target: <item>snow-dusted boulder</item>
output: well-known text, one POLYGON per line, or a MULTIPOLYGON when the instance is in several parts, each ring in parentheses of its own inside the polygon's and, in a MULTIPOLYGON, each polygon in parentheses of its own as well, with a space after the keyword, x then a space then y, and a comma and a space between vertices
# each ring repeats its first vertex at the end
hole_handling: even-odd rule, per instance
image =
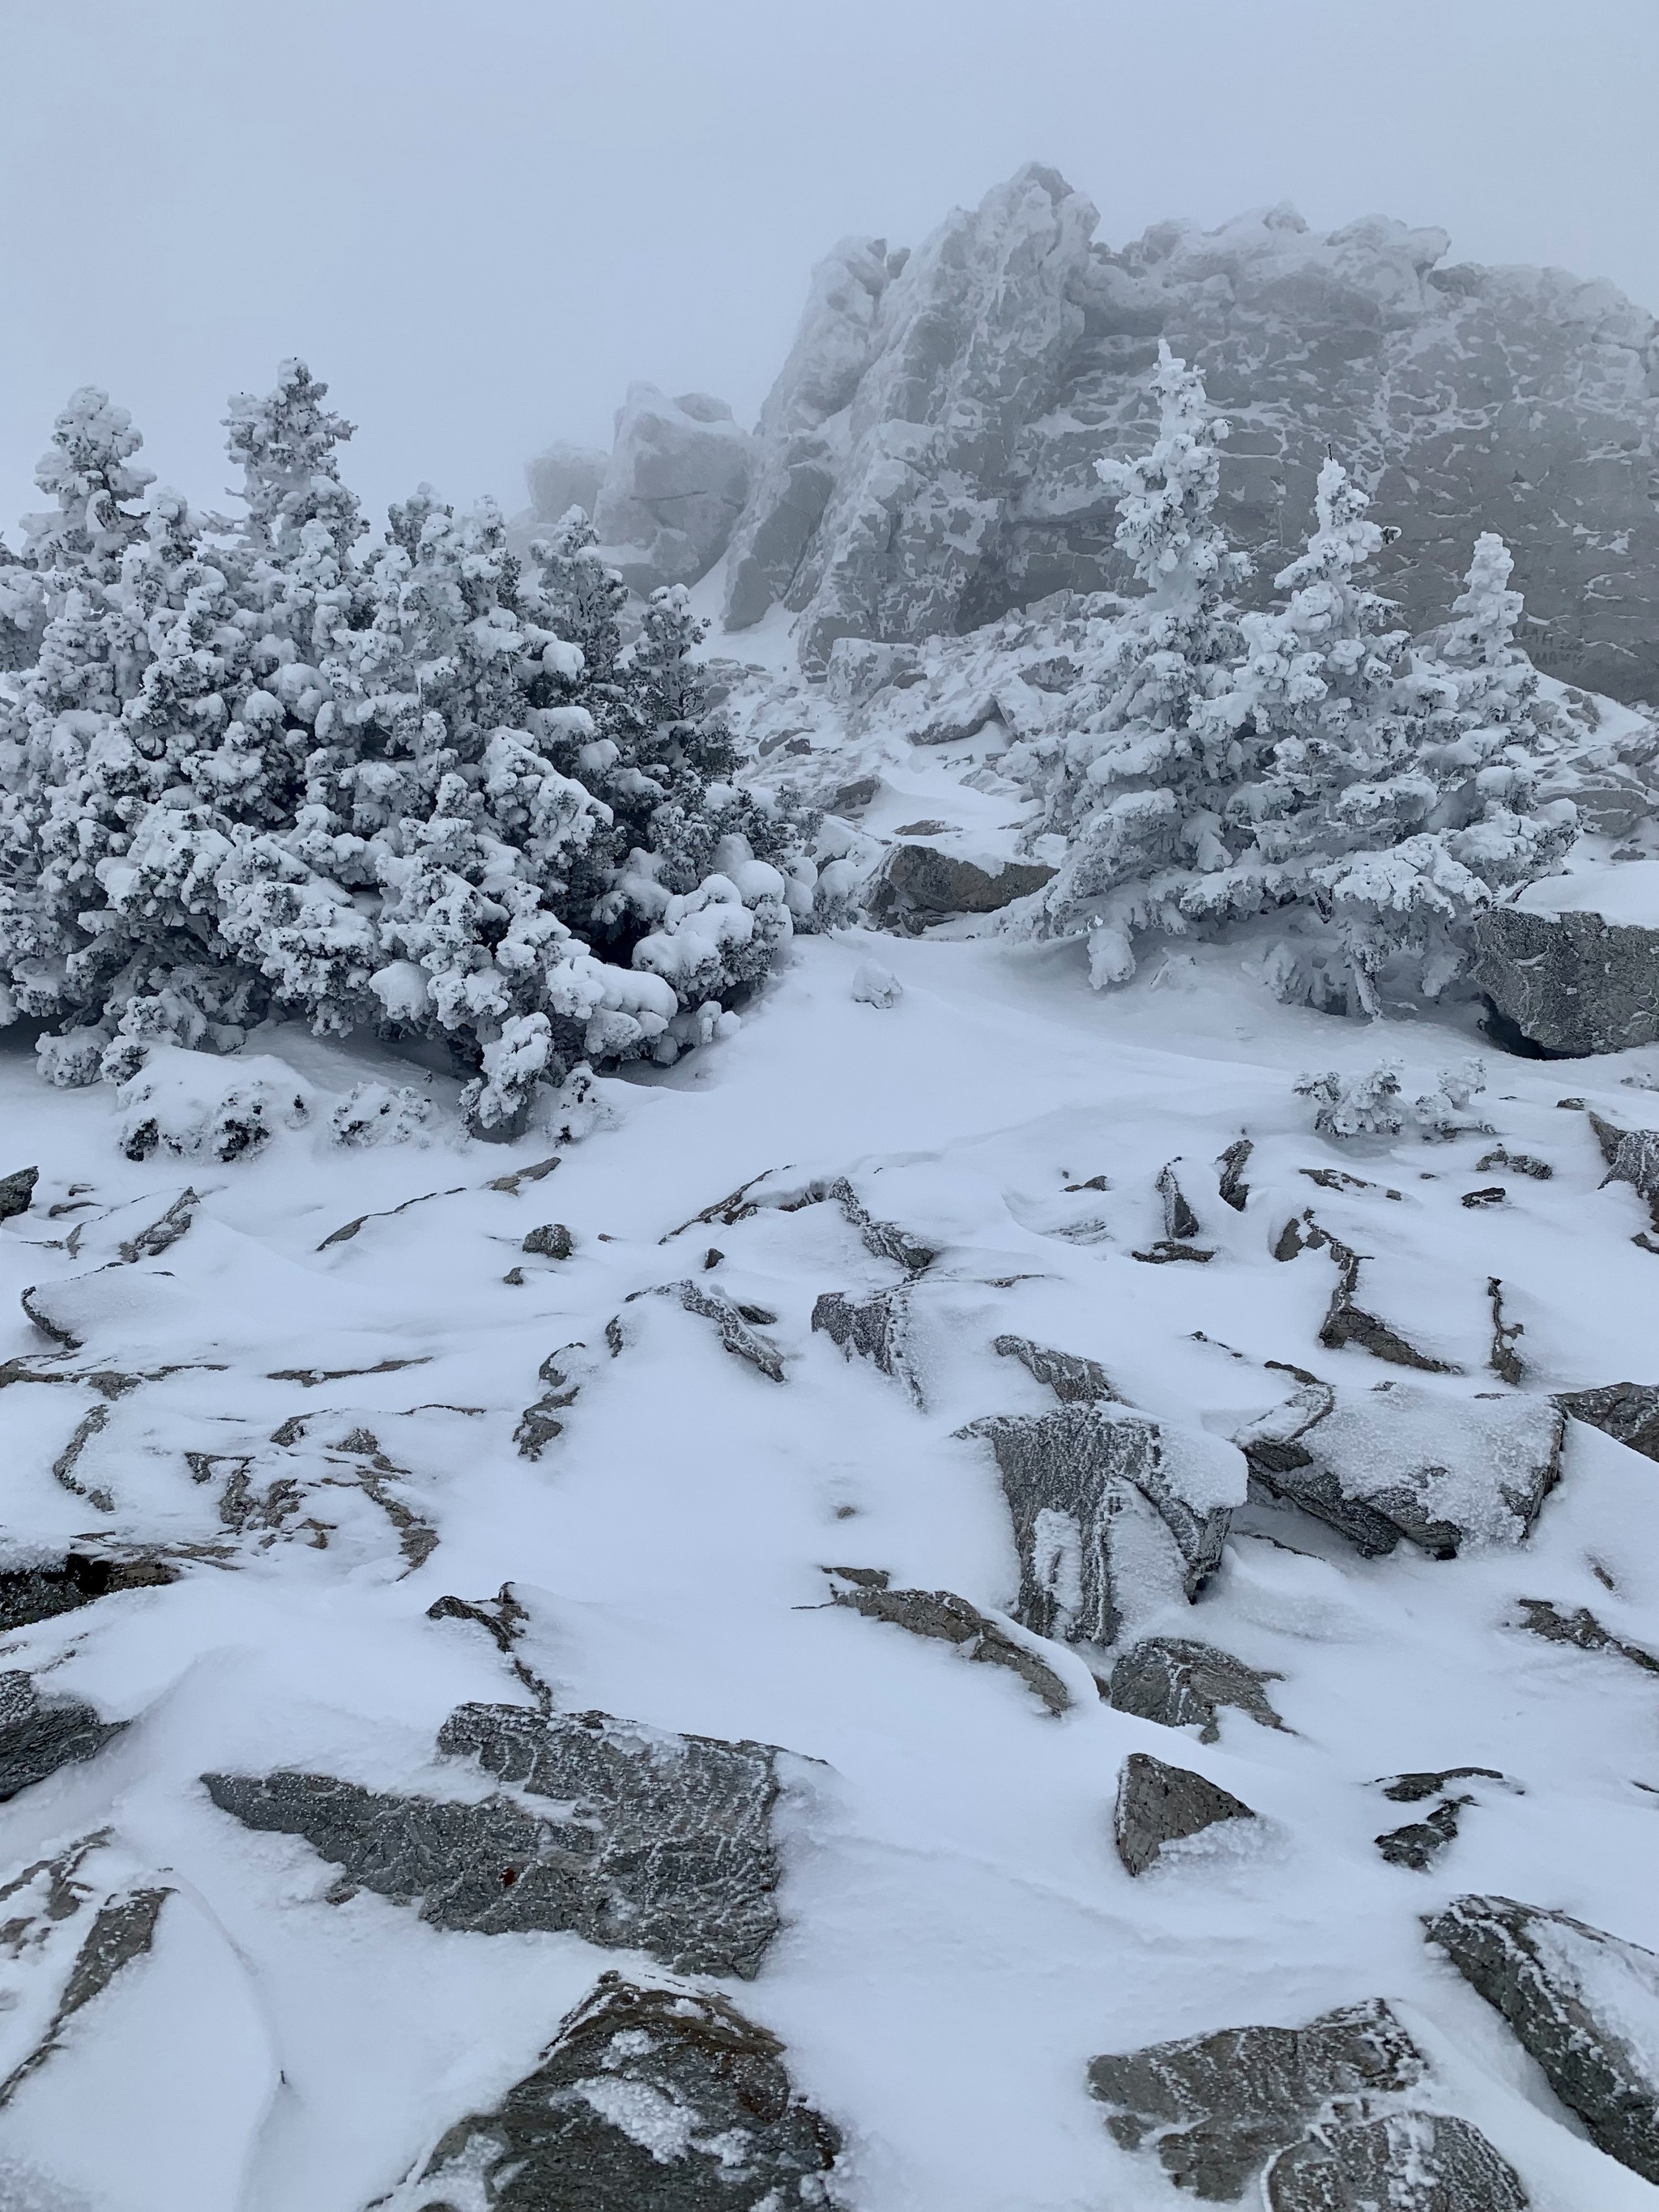
POLYGON ((66 1765, 94 1758, 126 1724, 102 1721, 94 1708, 81 1698, 49 1692, 43 1698, 28 1673, 19 1670, 0 1674, 0 1801, 9 1799, 66 1765))
POLYGON ((1620 1051, 1659 1039, 1659 860, 1608 864, 1535 882, 1510 904, 1492 908, 1475 923, 1476 980, 1502 1018, 1528 1044, 1547 1054, 1574 1056, 1620 1051))
POLYGON ((537 2212, 537 2208, 585 2205, 638 2208, 638 2212, 746 2212, 746 2208, 826 2205, 824 2182, 842 2148, 838 2131, 796 2093, 784 2064, 784 2045, 717 1994, 640 1984, 609 1972, 565 2020, 542 2061, 493 2107, 452 2124, 411 2179, 386 2201, 390 2212, 448 2212, 463 2203, 475 2212, 537 2212))
POLYGON ((1330 1523, 1367 1556, 1386 1555, 1404 1538, 1436 1558, 1453 1558, 1465 1544, 1519 1543, 1529 1534, 1545 1497, 1559 1478, 1565 1419, 1549 1399, 1499 1394, 1456 1399, 1409 1384, 1385 1382, 1367 1392, 1345 1392, 1313 1382, 1238 1433, 1254 1480, 1269 1492, 1330 1523))
POLYGON ((1400 533, 1382 562, 1382 584, 1414 629, 1442 620, 1481 528, 1504 531, 1532 620, 1525 641, 1546 670, 1594 690, 1642 697, 1659 685, 1659 647, 1648 612, 1659 591, 1659 525, 1641 465, 1659 408, 1648 374, 1656 324, 1611 286, 1552 270, 1448 265, 1446 234, 1372 216, 1320 236, 1288 206, 1249 213, 1212 232, 1166 222, 1118 251, 1093 240, 1096 211, 1054 171, 1030 167, 946 222, 906 260, 876 240, 848 240, 817 270, 794 348, 762 416, 752 493, 733 536, 726 619, 742 628, 780 600, 798 612, 805 665, 822 670, 838 636, 897 641, 969 628, 1059 590, 1119 590, 1127 574, 1112 544, 1114 513, 1092 464, 1145 444, 1146 382, 1160 335, 1202 372, 1217 406, 1240 417, 1224 466, 1221 520, 1256 554, 1261 587, 1293 556, 1320 464, 1333 449, 1376 488, 1374 519, 1400 533))
POLYGON ((1034 1632, 1074 1643, 1113 1644, 1133 1619, 1168 1601, 1195 1599, 1218 1564, 1232 1510, 1245 1501, 1245 1468, 1233 1448, 1201 1432, 1170 1429, 1119 1403, 1068 1403, 1036 1416, 996 1416, 974 1422, 963 1435, 985 1439, 993 1448, 1012 1521, 1022 1576, 1014 1617, 1034 1632))
POLYGON ((1126 2150, 1154 2149, 1169 2180, 1204 2202, 1238 2203, 1255 2183, 1273 2212, 1334 2212, 1338 2206, 1386 2205, 1394 2212, 1525 2212, 1528 2198, 1516 2175, 1481 2134, 1464 2120, 1405 2101, 1425 2087, 1428 2063, 1386 2003, 1374 2000, 1327 2013, 1297 2029, 1252 2025, 1095 2058, 1089 2067, 1090 2088, 1107 2108, 1109 2132, 1126 2150))
POLYGON ((1052 879, 1056 871, 1046 865, 1007 859, 996 867, 987 867, 927 842, 905 842, 895 845, 884 865, 870 901, 870 915, 879 926, 914 931, 945 916, 994 913, 1037 890, 1052 879))
POLYGON ((532 526, 549 526, 560 520, 574 505, 592 518, 611 459, 604 450, 557 441, 526 463, 526 477, 531 498, 529 521, 532 526))
POLYGON ((394 1899, 420 1902, 422 1917, 437 1926, 488 1933, 572 1929, 598 1944, 642 1948, 679 1972, 755 1974, 778 1923, 772 1896, 779 1875, 769 1823, 780 1788, 774 1747, 669 1734, 599 1713, 544 1717, 522 1707, 471 1705, 457 1710, 439 1734, 440 1752, 470 1756, 518 1793, 471 1802, 380 1793, 331 1776, 285 1771, 259 1777, 216 1772, 203 1778, 214 1802, 252 1828, 301 1836, 355 1881, 394 1899), (542 1818, 525 1808, 523 1797, 550 1799, 558 1808, 542 1818))
POLYGON ((1256 1818, 1252 1808, 1206 1777, 1135 1752, 1126 1759, 1115 1805, 1114 1835, 1119 1858, 1131 1876, 1138 1876, 1152 1866, 1168 1846, 1199 1834, 1222 1822, 1256 1818))
POLYGON ((1564 2104, 1580 2116, 1598 2147, 1649 2180, 1659 2184, 1659 1955, 1560 1913, 1496 1895, 1458 1897, 1428 1924, 1428 1934, 1476 1990, 1502 2014, 1564 2104))
POLYGON ((592 519, 605 556, 642 594, 665 584, 695 582, 723 555, 749 490, 753 441, 734 421, 729 405, 708 395, 692 392, 672 398, 650 384, 635 383, 618 415, 616 442, 596 500, 592 519))
POLYGON ((1278 1675, 1250 1667, 1222 1650, 1192 1639, 1152 1636, 1135 1644, 1115 1661, 1107 1693, 1114 1708, 1170 1728, 1198 1724, 1201 1742, 1219 1740, 1218 1711, 1226 1706, 1239 1709, 1261 1725, 1281 1731, 1285 1726, 1262 1686, 1278 1675))

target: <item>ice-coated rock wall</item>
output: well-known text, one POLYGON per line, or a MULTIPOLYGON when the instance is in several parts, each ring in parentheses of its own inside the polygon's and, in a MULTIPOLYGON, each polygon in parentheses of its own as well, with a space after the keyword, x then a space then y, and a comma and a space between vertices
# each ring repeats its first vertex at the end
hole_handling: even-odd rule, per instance
POLYGON ((1334 449, 1375 489, 1375 517, 1400 533, 1383 560, 1384 582, 1415 628, 1443 620, 1480 531, 1495 528, 1510 542, 1528 604, 1528 648, 1548 672, 1626 697, 1659 690, 1659 640, 1644 613, 1659 590, 1654 426, 1659 413, 1659 346, 1654 319, 1610 287, 1553 270, 1448 265, 1446 234, 1372 216, 1321 237, 1287 206, 1248 214, 1213 232, 1166 222, 1118 252, 1096 241, 1097 210, 1052 170, 1032 165, 944 223, 914 254, 890 253, 882 240, 844 240, 815 271, 799 335, 758 425, 752 485, 731 538, 726 619, 740 629, 780 599, 799 613, 802 660, 816 671, 841 635, 899 640, 971 627, 1060 588, 1110 590, 1127 580, 1111 544, 1115 514, 1092 463, 1144 446, 1152 419, 1147 386, 1160 336, 1202 368, 1212 398, 1234 423, 1224 469, 1224 520, 1256 555, 1263 588, 1305 534, 1318 464, 1334 449))

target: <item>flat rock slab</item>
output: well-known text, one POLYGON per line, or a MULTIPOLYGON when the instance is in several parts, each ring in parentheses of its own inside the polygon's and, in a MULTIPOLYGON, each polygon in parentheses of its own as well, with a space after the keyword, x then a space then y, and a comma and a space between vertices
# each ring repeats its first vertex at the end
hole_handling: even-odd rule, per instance
POLYGON ((1504 1395, 1455 1398, 1407 1383, 1384 1383, 1368 1392, 1340 1392, 1315 1382, 1237 1434, 1255 1479, 1274 1497, 1297 1505, 1339 1530, 1366 1556, 1383 1556, 1406 1539, 1435 1558, 1453 1558, 1465 1544, 1520 1543, 1529 1533, 1545 1497, 1559 1478, 1564 1419, 1550 1399, 1504 1395))
POLYGON ((1497 906, 1479 915, 1474 925, 1475 962, 1472 977, 1503 1018, 1528 1043, 1546 1054, 1572 1057, 1617 1052, 1650 1043, 1659 1035, 1659 927, 1616 924, 1595 911, 1529 912, 1518 906, 1497 906))
POLYGON ((202 1778, 214 1802, 252 1828, 300 1835, 354 1883, 402 1902, 418 1902, 422 1918, 439 1927, 494 1933, 569 1929, 606 1947, 641 1948, 679 1972, 755 1974, 779 1923, 772 1894, 781 1873, 770 1828, 779 1788, 775 1747, 668 1734, 599 1713, 544 1717, 520 1706, 472 1705, 459 1708, 439 1734, 441 1752, 469 1756, 513 1790, 472 1802, 377 1792, 331 1776, 282 1771, 263 1777, 211 1773, 202 1778), (559 1810, 542 1816, 522 1799, 554 1800, 559 1810))
POLYGON ((639 1985, 609 1973, 566 2020, 541 2063, 489 2112, 470 2115, 448 2130, 417 2174, 386 2201, 400 2212, 775 2212, 828 2204, 826 2184, 842 2147, 837 2130, 793 2090, 781 2042, 718 1996, 639 1985))
POLYGON ((1055 1717, 1064 1713, 1073 1702, 1062 1680, 1043 1660, 969 1601, 951 1592, 889 1589, 885 1575, 860 1571, 854 1577, 839 1577, 833 1602, 918 1635, 949 1643, 971 1660, 1000 1666, 1016 1674, 1055 1717))
POLYGON ((1466 1895, 1426 1923, 1429 1940, 1440 1947, 1474 1989, 1502 2014, 1564 2104, 1578 2114, 1598 2147, 1650 2181, 1659 2183, 1659 1955, 1561 1913, 1492 1895, 1466 1895))
POLYGON ((1385 2002, 1373 2001, 1336 2009, 1296 2028, 1252 2025, 1095 2058, 1088 2068, 1091 2093, 1108 2107, 1108 2129, 1124 2149, 1154 2149, 1169 2179, 1205 2203, 1235 2203, 1261 2186, 1276 2212, 1523 2212, 1528 2200, 1516 2177, 1479 2132, 1460 2119, 1407 2106, 1402 2100, 1425 2081, 1427 2063, 1385 2002))
POLYGON ((1232 1510, 1245 1500, 1245 1468, 1231 1448, 1201 1433, 1170 1430, 1125 1406, 1097 1402, 1065 1404, 1036 1416, 994 1416, 973 1423, 962 1434, 987 1440, 994 1450, 1012 1520, 1022 1573, 1015 1617, 1032 1632, 1073 1643, 1115 1641, 1139 1599, 1195 1598, 1218 1564, 1232 1510))
POLYGON ((1256 1818, 1252 1809, 1229 1792, 1199 1774, 1168 1764, 1142 1753, 1130 1753, 1122 1770, 1115 1812, 1115 1838, 1120 1859, 1131 1875, 1139 1875, 1155 1863, 1167 1845, 1197 1834, 1221 1822, 1256 1818))
POLYGON ((126 1727, 125 1723, 105 1723, 89 1704, 70 1696, 41 1696, 27 1672, 0 1672, 0 1801, 8 1800, 67 1765, 92 1759, 126 1727))
POLYGON ((1202 1742, 1219 1740, 1218 1711, 1231 1706, 1243 1711, 1261 1725, 1282 1731, 1285 1726, 1262 1686, 1279 1676, 1251 1668, 1222 1650, 1193 1639, 1156 1637, 1144 1639, 1122 1654, 1113 1667, 1108 1695, 1114 1708, 1173 1729, 1197 1723, 1202 1742))

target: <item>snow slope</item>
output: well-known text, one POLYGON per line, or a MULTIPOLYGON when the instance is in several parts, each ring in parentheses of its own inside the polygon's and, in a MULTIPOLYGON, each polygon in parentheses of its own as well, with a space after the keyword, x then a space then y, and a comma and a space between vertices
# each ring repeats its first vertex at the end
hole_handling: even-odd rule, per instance
MULTIPOLYGON (((1475 2122, 1522 2175, 1540 2212, 1638 2212, 1659 2191, 1595 2148, 1497 2017, 1422 1939, 1421 1917, 1464 1891, 1499 1891, 1658 1946, 1659 1687, 1629 1662, 1522 1633, 1520 1599, 1589 1607, 1618 1638, 1659 1647, 1659 1480, 1650 1462, 1574 1422, 1559 1484, 1526 1544, 1368 1559, 1289 1508, 1247 1507, 1200 1601, 1151 1592, 1134 1632, 1199 1637, 1271 1673, 1282 1732, 1226 1710, 1213 1745, 1113 1710, 1076 1647, 1043 1647, 1075 1702, 1054 1720, 1011 1674, 827 1602, 826 1565, 858 1565, 1006 1612, 1018 1570, 994 1458, 964 1424, 1054 1401, 992 1339, 1010 1331, 1098 1359, 1119 1395, 1158 1419, 1225 1437, 1296 1387, 1274 1360, 1363 1389, 1398 1371, 1316 1338, 1334 1277, 1325 1253, 1271 1256, 1285 1220, 1304 1209, 1364 1257, 1365 1303, 1459 1373, 1408 1378, 1455 1399, 1491 1390, 1489 1278, 1500 1277, 1533 1391, 1650 1378, 1658 1261, 1631 1241, 1647 1218, 1565 1095, 1638 1126, 1656 1054, 1549 1066, 1488 1054, 1487 1134, 1329 1143, 1291 1085, 1304 1068, 1371 1066, 1377 1032, 1279 1008, 1212 947, 1108 998, 1089 992, 1075 948, 844 935, 803 941, 737 1035, 644 1080, 601 1085, 611 1117, 540 1181, 488 1187, 549 1152, 434 1141, 346 1153, 324 1141, 320 1111, 244 1162, 125 1160, 109 1091, 48 1092, 20 1053, 0 1057, 0 1170, 39 1162, 34 1206, 0 1229, 0 1352, 43 1376, 190 1364, 106 1400, 82 1382, 2 1389, 10 1560, 89 1537, 168 1550, 183 1573, 13 1632, 0 1658, 129 1730, 0 1807, 0 1881, 91 1835, 88 1881, 170 1887, 154 1948, 83 2010, 0 2112, 0 2204, 21 2212, 355 2212, 392 2189, 449 2124, 521 2077, 602 1969, 649 1964, 565 1936, 446 1933, 370 1893, 329 1902, 337 1871, 300 1841, 240 1827, 199 1787, 204 1771, 295 1766, 386 1788, 476 1796, 431 1751, 456 1705, 526 1695, 488 1636, 428 1607, 512 1586, 530 1621, 518 1655, 568 1710, 778 1745, 801 1755, 783 1817, 782 1930, 757 1978, 726 1992, 786 2042, 795 2083, 845 2134, 839 2186, 858 2212, 1139 2212, 1191 2201, 1109 2137, 1085 2080, 1093 2054, 1386 1996, 1433 2063, 1436 2105, 1475 2122), (775 1196, 835 1176, 939 1254, 914 1297, 921 1398, 811 1330, 814 1300, 897 1282, 833 1202, 680 1226, 765 1170, 775 1196), (1117 1771, 1133 1750, 1193 1767, 1255 1809, 1132 1880, 1111 1845, 1117 1771), (1429 1873, 1385 1864, 1371 1839, 1401 1820, 1376 1778, 1454 1765, 1499 1769, 1429 1873), (724 1352, 710 1321, 641 1291, 691 1278, 773 1315, 782 1385, 724 1352), (1154 1178, 1172 1158, 1212 1261, 1137 1262, 1165 1227, 1154 1178), (550 1353, 580 1390, 538 1461, 513 1441, 550 1353), (190 1184, 201 1198, 187 1232, 154 1257, 88 1276, 190 1184), (1487 1210, 1460 1204, 1498 1143, 1552 1164, 1487 1210), (1241 1133, 1255 1140, 1243 1213, 1219 1202, 1213 1161, 1241 1133), (86 1338, 62 1360, 18 1303, 27 1287, 86 1338), (525 1255, 525 1233, 556 1220, 574 1235, 568 1261, 525 1255), (872 960, 904 986, 888 1008, 853 995, 872 960), (1303 1170, 1340 1170, 1370 1188, 1318 1187, 1303 1170), (68 1480, 52 1468, 100 1404, 68 1480)), ((0 2074, 36 2042, 64 1960, 46 1918, 0 1935, 0 2074)), ((1480 1042, 1427 1024, 1389 1030, 1410 1097, 1480 1042)), ((325 1094, 384 1069, 282 1032, 256 1041, 325 1094)))

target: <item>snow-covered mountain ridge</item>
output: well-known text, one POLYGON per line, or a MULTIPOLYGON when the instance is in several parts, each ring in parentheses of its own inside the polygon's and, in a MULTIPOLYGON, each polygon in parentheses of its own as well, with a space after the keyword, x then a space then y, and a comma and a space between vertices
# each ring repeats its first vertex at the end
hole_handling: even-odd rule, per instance
MULTIPOLYGON (((1656 2187, 1590 2136, 1451 1959, 1474 1898, 1511 1898, 1638 1946, 1659 1943, 1647 1874, 1658 1615, 1651 1462, 1579 1419, 1553 1459, 1553 1395, 1650 1376, 1651 1268, 1638 1158, 1609 1168, 1599 1129, 1647 1123, 1652 1052, 1555 1066, 1487 1057, 1486 1089, 1448 1109, 1439 1079, 1479 1042, 1445 1022, 1390 1026, 1401 1104, 1441 1094, 1441 1136, 1322 1137, 1295 1078, 1335 1063, 1352 1096, 1378 1034, 1273 1004, 1219 945, 1179 953, 1109 998, 1091 994, 1069 947, 845 934, 800 940, 734 1036, 629 1082, 604 1080, 577 1140, 461 1145, 444 1081, 413 1142, 339 1146, 328 1105, 389 1063, 281 1029, 256 1038, 307 1109, 239 1158, 122 1156, 111 1091, 45 1091, 17 1054, 0 1064, 9 1159, 40 1164, 32 1204, 3 1225, 10 1565, 100 1560, 115 1586, 48 1615, 8 1581, 7 1684, 26 1675, 49 1725, 3 1741, 38 1770, 0 1810, 9 1898, 0 2147, 9 2206, 356 2212, 370 2203, 558 2206, 577 2155, 622 2203, 1066 2208, 1190 2203, 1171 2174, 1208 2172, 1211 2199, 1321 2206, 1382 2158, 1396 2206, 1640 2207, 1656 2187), (1230 2027, 1305 2028, 1271 2063, 1248 2041, 1198 2150, 1119 2055, 1230 2027), (584 1713, 611 1715, 611 1780, 584 1784, 609 1889, 582 1872, 540 1771, 584 1713), (1022 1492, 1006 1459, 1055 1421, 1129 1455, 1089 1510, 1022 1492), (699 1792, 710 1858, 622 1863, 636 1761, 699 1792), (1400 1492, 1375 1403, 1456 1441, 1448 1480, 1400 1492), (1181 1842, 1138 1780, 1156 1764, 1236 1802, 1181 1842), (914 1592, 950 1594, 966 1636, 914 1633, 914 1592), (1079 1607, 1099 1560, 1120 1616, 1109 1646, 1079 1607), (1208 1649, 1174 1706, 1158 1640, 1208 1649), (1424 1365, 1381 1358, 1338 1312, 1377 1320, 1424 1365), (1297 1434, 1326 1504, 1296 1508, 1297 1434)), ((1536 1939, 1640 2069, 1652 2047, 1651 1967, 1545 1920, 1536 1939)))

